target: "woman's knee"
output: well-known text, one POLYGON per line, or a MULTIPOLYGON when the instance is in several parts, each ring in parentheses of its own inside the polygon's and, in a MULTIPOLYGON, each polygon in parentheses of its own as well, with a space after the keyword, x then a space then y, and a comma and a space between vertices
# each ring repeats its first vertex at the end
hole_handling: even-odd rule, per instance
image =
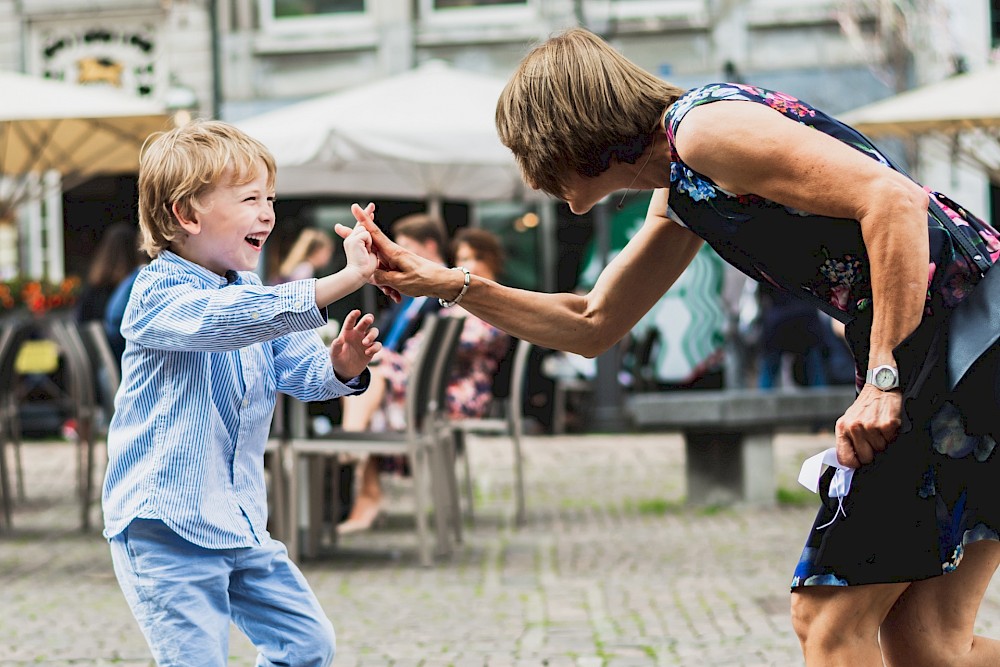
POLYGON ((822 643, 831 637, 824 638, 824 624, 820 620, 823 616, 823 600, 826 596, 817 595, 817 591, 795 591, 791 596, 790 610, 793 629, 803 647, 810 643, 822 643))
POLYGON ((823 586, 796 589, 791 596, 791 615, 793 628, 807 654, 816 652, 825 653, 856 645, 872 645, 878 641, 879 625, 893 602, 903 590, 898 586, 875 585, 844 588, 823 586))
POLYGON ((959 664, 962 657, 970 652, 973 642, 973 636, 971 631, 959 634, 920 624, 900 623, 898 618, 889 617, 880 630, 880 642, 886 667, 932 667, 959 664))
POLYGON ((928 640, 935 634, 926 628, 921 629, 917 626, 910 626, 898 623, 898 619, 887 619, 880 629, 879 639, 883 654, 883 658, 887 667, 920 667, 924 665, 934 665, 947 664, 939 658, 948 659, 948 655, 938 656, 940 646, 936 640, 928 640))

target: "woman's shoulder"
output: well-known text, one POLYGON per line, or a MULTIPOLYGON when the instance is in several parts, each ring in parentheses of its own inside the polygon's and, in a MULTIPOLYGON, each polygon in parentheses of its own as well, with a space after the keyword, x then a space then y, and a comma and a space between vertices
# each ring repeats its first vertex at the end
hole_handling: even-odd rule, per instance
POLYGON ((670 106, 665 117, 665 125, 672 131, 687 113, 698 106, 721 101, 745 101, 754 102, 768 106, 787 116, 800 119, 816 116, 816 110, 808 104, 786 93, 761 87, 737 83, 722 82, 707 84, 690 89, 670 106))

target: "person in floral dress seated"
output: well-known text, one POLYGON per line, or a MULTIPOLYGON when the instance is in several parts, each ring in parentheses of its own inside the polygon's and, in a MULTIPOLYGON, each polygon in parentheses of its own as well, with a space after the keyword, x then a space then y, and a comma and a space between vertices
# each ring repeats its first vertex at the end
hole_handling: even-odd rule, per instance
MULTIPOLYGON (((461 317, 465 320, 446 392, 447 413, 450 419, 478 418, 487 415, 493 400, 493 383, 501 361, 512 345, 509 335, 463 309, 460 305, 440 311, 443 316, 461 317)), ((372 383, 366 394, 342 398, 342 427, 345 431, 384 430, 405 430, 405 398, 413 360, 423 338, 419 331, 408 339, 399 352, 384 347, 371 367, 372 383)), ((406 457, 370 456, 361 462, 360 483, 350 514, 337 528, 340 535, 368 530, 380 516, 382 507, 381 473, 407 473, 406 457)), ((452 241, 451 248, 455 266, 465 267, 473 275, 495 280, 502 271, 504 256, 500 240, 491 232, 476 228, 463 228, 458 231, 452 241)))

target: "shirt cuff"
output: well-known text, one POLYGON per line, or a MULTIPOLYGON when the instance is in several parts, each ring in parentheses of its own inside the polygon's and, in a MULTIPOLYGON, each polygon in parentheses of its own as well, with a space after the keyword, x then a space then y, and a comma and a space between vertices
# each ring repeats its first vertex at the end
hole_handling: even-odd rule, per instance
POLYGON ((359 375, 346 381, 342 381, 334 371, 334 380, 350 391, 341 395, 356 395, 364 392, 370 386, 371 376, 370 370, 366 367, 359 375))
POLYGON ((327 322, 327 311, 325 307, 321 309, 316 306, 315 279, 306 279, 283 284, 278 287, 283 304, 286 319, 292 331, 304 331, 318 328, 324 326, 327 322))

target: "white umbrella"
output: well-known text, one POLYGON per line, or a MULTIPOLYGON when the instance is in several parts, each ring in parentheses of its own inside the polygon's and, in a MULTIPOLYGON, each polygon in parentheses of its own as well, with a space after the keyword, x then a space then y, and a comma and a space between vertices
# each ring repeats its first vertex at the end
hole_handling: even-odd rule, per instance
POLYGON ((438 60, 392 77, 291 105, 237 123, 241 128, 264 143, 274 153, 278 168, 277 190, 279 195, 370 195, 437 200, 509 200, 528 193, 511 152, 499 142, 494 123, 495 105, 505 82, 501 79, 456 69, 438 60))
POLYGON ((169 128, 170 120, 161 104, 131 96, 114 89, 87 87, 0 70, 0 88, 3 92, 3 101, 0 105, 0 222, 7 244, 16 208, 27 201, 44 198, 48 201, 43 218, 40 206, 29 209, 22 232, 26 234, 27 263, 6 255, 0 270, 11 271, 27 268, 29 275, 57 280, 62 277, 62 216, 58 194, 61 189, 71 187, 94 175, 136 172, 140 147, 151 132, 169 128), (48 259, 43 263, 43 250, 48 259))
POLYGON ((8 71, 0 71, 0 85, 4 99, 0 109, 0 175, 14 176, 56 170, 66 176, 84 177, 100 173, 126 173, 137 170, 139 149, 149 133, 169 128, 169 118, 161 104, 129 95, 116 89, 87 87, 8 71))
POLYGON ((950 77, 939 82, 914 89, 842 114, 838 118, 863 133, 875 136, 911 136, 936 132, 952 134, 973 129, 1000 129, 1000 66, 994 65, 980 70, 950 77))
POLYGON ((842 114, 839 118, 859 131, 872 137, 929 138, 955 157, 984 170, 994 182, 1000 183, 1000 65, 992 65, 979 70, 951 77, 936 83, 917 88, 842 114))

